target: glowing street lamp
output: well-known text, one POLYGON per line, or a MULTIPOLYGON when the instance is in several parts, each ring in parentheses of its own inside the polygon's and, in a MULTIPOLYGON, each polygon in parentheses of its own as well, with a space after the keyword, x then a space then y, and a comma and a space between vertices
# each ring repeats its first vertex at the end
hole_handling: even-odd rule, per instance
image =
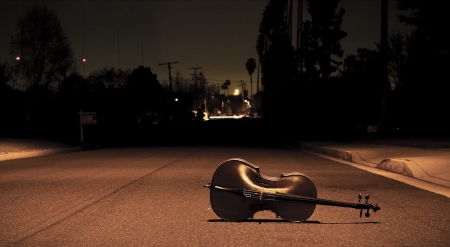
POLYGON ((233 94, 235 95, 239 95, 240 94, 239 89, 235 89, 235 90, 233 94))
POLYGON ((15 60, 16 58, 16 61, 20 61, 21 57, 20 59, 20 56, 16 56, 15 60))
POLYGON ((86 62, 86 59, 84 58, 83 57, 82 62, 86 62))
POLYGON ((246 107, 249 108, 251 108, 251 104, 249 100, 245 100, 244 102, 246 103, 246 107))

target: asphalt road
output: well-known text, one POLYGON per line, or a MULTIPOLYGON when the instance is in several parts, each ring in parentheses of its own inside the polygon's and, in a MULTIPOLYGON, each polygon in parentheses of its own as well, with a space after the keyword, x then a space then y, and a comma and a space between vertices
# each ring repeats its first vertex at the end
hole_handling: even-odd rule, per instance
POLYGON ((186 147, 136 147, 96 150, 0 162, 0 246, 257 246, 450 246, 450 199, 418 188, 352 167, 297 150, 280 148, 186 147), (382 209, 367 218, 359 218, 359 210, 318 205, 312 216, 304 223, 292 223, 278 220, 272 212, 260 212, 255 215, 254 220, 240 223, 221 221, 211 209, 208 189, 201 186, 210 182, 215 169, 224 161, 235 157, 242 158, 260 167, 261 174, 268 176, 279 176, 281 172, 302 172, 309 176, 315 184, 320 198, 351 202, 356 202, 358 193, 370 194, 370 203, 378 202, 382 209))

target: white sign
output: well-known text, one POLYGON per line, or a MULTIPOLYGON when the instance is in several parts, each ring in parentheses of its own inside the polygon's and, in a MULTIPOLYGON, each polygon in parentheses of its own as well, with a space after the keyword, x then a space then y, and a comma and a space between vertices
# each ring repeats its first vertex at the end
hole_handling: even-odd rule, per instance
POLYGON ((87 114, 83 113, 82 118, 82 120, 83 124, 88 125, 93 125, 97 123, 97 119, 95 114, 87 114))
POLYGON ((81 142, 83 142, 83 125, 86 124, 86 125, 91 124, 96 124, 97 122, 96 112, 82 112, 81 109, 79 113, 78 113, 80 116, 80 130, 81 142))

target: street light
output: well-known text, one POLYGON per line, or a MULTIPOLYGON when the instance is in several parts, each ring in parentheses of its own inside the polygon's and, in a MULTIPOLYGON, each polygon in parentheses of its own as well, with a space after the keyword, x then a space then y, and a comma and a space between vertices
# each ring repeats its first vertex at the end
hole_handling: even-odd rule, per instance
POLYGON ((16 58, 16 61, 19 61, 21 59, 20 56, 16 56, 15 60, 16 58))

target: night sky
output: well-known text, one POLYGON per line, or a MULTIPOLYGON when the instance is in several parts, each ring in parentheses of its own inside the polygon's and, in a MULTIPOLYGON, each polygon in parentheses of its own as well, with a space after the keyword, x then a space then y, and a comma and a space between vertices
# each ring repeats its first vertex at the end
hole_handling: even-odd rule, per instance
MULTIPOLYGON (((232 81, 232 88, 236 87, 241 79, 249 83, 249 77, 245 67, 246 60, 251 57, 257 58, 255 46, 262 15, 268 0, 180 0, 102 1, 87 0, 55 1, 38 1, 0 0, 0 60, 5 61, 9 57, 9 40, 14 31, 16 20, 24 15, 28 8, 37 3, 45 3, 56 12, 71 43, 80 74, 87 76, 90 72, 106 67, 116 67, 132 69, 142 64, 152 69, 157 75, 159 81, 168 80, 168 66, 159 66, 159 63, 180 62, 173 65, 172 76, 178 71, 187 78, 193 71, 189 67, 200 67, 208 81, 218 85, 228 79, 232 81), (83 35, 84 37, 84 55, 87 60, 83 72, 83 35)), ((341 42, 345 55, 355 54, 357 48, 373 48, 380 37, 380 0, 345 0, 338 4, 347 10, 341 28, 349 34, 341 42)), ((409 32, 410 28, 399 23, 396 16, 401 13, 395 7, 396 1, 389 0, 389 32, 396 31, 409 32)), ((256 71, 252 76, 256 82, 256 71)))

